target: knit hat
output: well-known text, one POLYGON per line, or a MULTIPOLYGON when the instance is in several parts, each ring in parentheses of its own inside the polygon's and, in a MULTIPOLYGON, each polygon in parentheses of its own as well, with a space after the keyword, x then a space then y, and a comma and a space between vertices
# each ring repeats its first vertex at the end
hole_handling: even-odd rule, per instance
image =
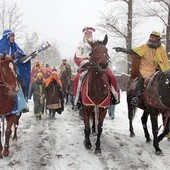
POLYGON ((37 72, 36 78, 43 78, 43 75, 40 71, 38 74, 37 72))

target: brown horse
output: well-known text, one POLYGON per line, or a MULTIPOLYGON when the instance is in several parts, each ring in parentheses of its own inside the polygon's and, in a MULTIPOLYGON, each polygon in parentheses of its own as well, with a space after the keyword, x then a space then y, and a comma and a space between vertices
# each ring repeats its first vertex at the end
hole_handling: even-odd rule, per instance
POLYGON ((17 80, 16 74, 16 70, 15 66, 13 62, 13 58, 9 56, 5 55, 7 54, 5 53, 1 56, 0 57, 0 114, 1 116, 5 116, 7 122, 7 126, 5 134, 5 142, 4 151, 3 148, 1 140, 1 134, 2 132, 0 130, 0 158, 2 158, 4 156, 8 156, 9 152, 8 150, 9 146, 9 140, 11 132, 11 128, 13 124, 15 119, 15 115, 5 115, 8 113, 12 111, 15 105, 16 101, 16 95, 19 89, 19 84, 17 80))
POLYGON ((82 108, 83 118, 85 127, 84 132, 85 134, 84 145, 86 149, 90 149, 92 146, 90 139, 90 135, 91 131, 90 126, 90 120, 91 114, 92 114, 94 110, 97 114, 96 113, 97 127, 97 138, 95 152, 96 154, 101 153, 100 143, 100 139, 102 132, 102 128, 104 119, 106 115, 108 106, 110 105, 110 86, 108 80, 108 78, 105 71, 106 70, 108 66, 110 61, 109 60, 108 50, 107 50, 106 46, 108 39, 107 35, 106 35, 103 41, 89 42, 92 48, 92 51, 90 55, 90 67, 86 76, 81 90, 82 108))
MULTIPOLYGON (((163 155, 162 151, 159 146, 159 143, 165 136, 169 131, 168 125, 170 120, 170 96, 169 98, 170 90, 170 70, 169 70, 165 72, 157 71, 151 78, 145 81, 145 86, 142 97, 140 95, 141 101, 138 106, 138 107, 144 110, 143 114, 141 119, 147 143, 148 142, 152 141, 151 140, 147 127, 147 120, 149 115, 150 115, 152 127, 153 139, 153 145, 155 149, 155 154, 158 155, 163 155), (158 136, 158 115, 161 113, 163 117, 164 127, 164 129, 162 133, 158 136)), ((132 138, 135 134, 133 130, 133 127, 132 122, 135 112, 135 107, 131 105, 131 101, 134 95, 134 91, 136 82, 137 82, 137 78, 133 77, 129 80, 129 85, 127 93, 128 113, 129 121, 129 125, 130 135, 132 138)))

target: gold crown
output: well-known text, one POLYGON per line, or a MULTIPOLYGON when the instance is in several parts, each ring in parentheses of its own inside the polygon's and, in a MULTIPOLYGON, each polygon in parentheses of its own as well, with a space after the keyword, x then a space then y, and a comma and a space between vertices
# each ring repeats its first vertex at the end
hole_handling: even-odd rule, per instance
POLYGON ((159 36, 160 37, 161 36, 160 32, 154 31, 152 31, 151 35, 159 36))

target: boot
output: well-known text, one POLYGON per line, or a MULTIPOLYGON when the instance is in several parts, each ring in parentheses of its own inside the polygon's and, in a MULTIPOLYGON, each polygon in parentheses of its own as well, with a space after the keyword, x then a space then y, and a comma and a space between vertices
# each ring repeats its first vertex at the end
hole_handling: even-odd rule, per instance
POLYGON ((41 120, 42 119, 40 114, 39 116, 39 120, 41 120))
POLYGON ((52 110, 52 119, 56 119, 55 116, 55 112, 56 114, 55 110, 52 110))

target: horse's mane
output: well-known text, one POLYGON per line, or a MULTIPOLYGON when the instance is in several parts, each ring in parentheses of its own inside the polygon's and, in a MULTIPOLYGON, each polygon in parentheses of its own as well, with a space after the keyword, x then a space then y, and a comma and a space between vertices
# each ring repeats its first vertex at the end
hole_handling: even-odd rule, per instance
POLYGON ((99 40, 96 40, 96 42, 95 40, 93 44, 96 45, 103 45, 103 41, 99 40))

